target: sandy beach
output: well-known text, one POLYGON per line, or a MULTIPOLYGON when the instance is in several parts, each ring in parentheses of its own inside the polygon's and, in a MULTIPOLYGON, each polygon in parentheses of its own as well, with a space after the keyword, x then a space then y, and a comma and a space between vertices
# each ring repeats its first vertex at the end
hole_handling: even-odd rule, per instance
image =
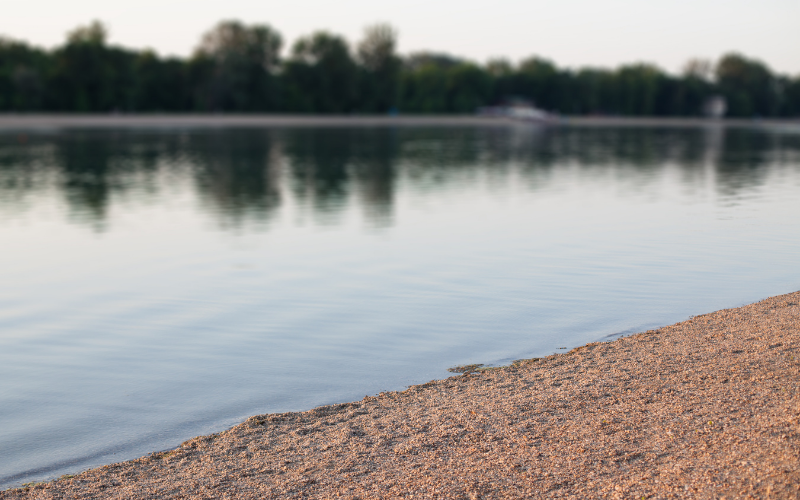
POLYGON ((103 467, 48 482, 0 492, 0 499, 44 498, 233 498, 455 498, 800 498, 800 291, 741 307, 698 316, 676 324, 603 343, 595 343, 541 359, 520 361, 508 367, 479 370, 350 403, 322 407, 303 412, 254 416, 230 430, 186 441, 177 449, 103 467))
POLYGON ((0 131, 69 129, 74 128, 158 128, 165 129, 238 127, 242 128, 277 127, 499 127, 538 125, 592 127, 659 127, 666 128, 723 127, 744 128, 759 127, 789 129, 800 132, 800 120, 757 119, 735 119, 715 120, 699 118, 623 117, 597 116, 593 117, 579 117, 557 116, 543 123, 515 120, 507 118, 472 115, 321 115, 193 114, 0 114, 0 131))

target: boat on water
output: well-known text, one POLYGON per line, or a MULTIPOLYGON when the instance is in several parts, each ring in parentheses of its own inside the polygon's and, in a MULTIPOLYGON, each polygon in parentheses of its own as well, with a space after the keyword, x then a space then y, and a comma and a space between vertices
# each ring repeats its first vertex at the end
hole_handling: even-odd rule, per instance
POLYGON ((507 103, 496 106, 489 106, 478 108, 477 114, 481 116, 490 116, 504 118, 526 122, 546 123, 550 123, 556 120, 557 116, 534 106, 530 101, 520 100, 514 100, 507 103))

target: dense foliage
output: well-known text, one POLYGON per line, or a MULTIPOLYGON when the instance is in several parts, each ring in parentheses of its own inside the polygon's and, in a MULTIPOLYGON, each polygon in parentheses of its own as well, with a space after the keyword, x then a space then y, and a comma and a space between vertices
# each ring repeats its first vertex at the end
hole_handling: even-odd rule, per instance
POLYGON ((339 35, 321 31, 295 41, 287 58, 280 57, 284 39, 269 25, 247 25, 234 21, 224 21, 205 34, 191 58, 162 58, 150 50, 138 51, 108 45, 105 27, 96 22, 69 33, 63 46, 47 51, 22 42, 0 38, 0 111, 113 112, 187 112, 382 113, 474 113, 476 108, 516 99, 527 100, 548 111, 565 114, 595 114, 655 116, 690 116, 703 114, 703 105, 712 95, 725 97, 728 116, 749 117, 800 116, 800 78, 774 74, 764 63, 736 54, 725 55, 715 65, 702 61, 689 61, 683 74, 677 77, 649 64, 626 65, 616 69, 584 68, 576 70, 560 68, 550 61, 533 57, 514 65, 504 60, 494 60, 484 65, 442 54, 424 53, 401 57, 396 52, 396 32, 387 25, 370 26, 354 49, 339 35))

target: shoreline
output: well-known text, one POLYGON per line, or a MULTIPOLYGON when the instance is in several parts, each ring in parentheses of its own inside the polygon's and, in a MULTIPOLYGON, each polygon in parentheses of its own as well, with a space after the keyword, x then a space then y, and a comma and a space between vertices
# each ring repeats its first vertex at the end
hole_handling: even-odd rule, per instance
POLYGON ((800 118, 790 119, 724 119, 656 117, 599 117, 557 116, 547 122, 527 122, 506 118, 471 115, 302 115, 260 114, 7 114, 0 114, 0 132, 60 129, 95 129, 118 128, 133 129, 146 128, 167 129, 237 127, 245 128, 362 127, 496 127, 529 126, 608 127, 640 127, 689 128, 706 127, 787 129, 800 132, 800 118))
POLYGON ((739 307, 696 316, 682 322, 606 342, 591 343, 567 352, 433 381, 349 403, 324 406, 307 411, 255 416, 229 430, 191 439, 176 448, 32 486, 0 491, 0 499, 77 497, 126 498, 375 498, 420 496, 424 498, 532 498, 555 497, 594 498, 797 498, 800 494, 800 290, 739 307))

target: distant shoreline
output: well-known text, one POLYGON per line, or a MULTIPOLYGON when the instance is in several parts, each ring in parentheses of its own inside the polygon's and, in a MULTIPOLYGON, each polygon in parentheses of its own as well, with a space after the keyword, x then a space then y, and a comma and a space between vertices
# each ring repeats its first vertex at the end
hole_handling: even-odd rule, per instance
POLYGON ((230 127, 251 128, 358 127, 494 127, 527 126, 612 127, 681 128, 714 127, 739 128, 787 128, 800 131, 800 119, 724 119, 653 117, 616 117, 606 116, 580 117, 562 116, 546 122, 528 122, 504 118, 472 115, 314 115, 245 114, 0 114, 0 132, 49 129, 162 128, 209 128, 230 127))

